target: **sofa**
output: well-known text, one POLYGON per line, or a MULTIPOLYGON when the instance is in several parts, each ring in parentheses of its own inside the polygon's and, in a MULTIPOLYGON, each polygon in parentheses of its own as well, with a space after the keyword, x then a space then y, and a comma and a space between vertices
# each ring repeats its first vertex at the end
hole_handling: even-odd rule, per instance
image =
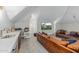
POLYGON ((38 33, 36 37, 37 37, 38 42, 40 42, 42 46, 43 45, 44 48, 46 48, 47 51, 51 53, 78 53, 79 52, 79 50, 77 51, 76 50, 79 44, 77 45, 77 43, 74 43, 74 44, 72 43, 73 45, 70 44, 69 41, 62 41, 61 38, 55 37, 55 36, 49 36, 49 35, 46 35, 42 33, 38 33), (73 47, 73 45, 75 44, 75 46, 73 47), (75 49, 74 49, 75 48, 75 49))
POLYGON ((62 38, 68 39, 71 38, 77 38, 78 40, 79 36, 79 32, 72 31, 68 32, 67 31, 62 29, 63 30, 57 30, 56 35, 57 37, 62 38))

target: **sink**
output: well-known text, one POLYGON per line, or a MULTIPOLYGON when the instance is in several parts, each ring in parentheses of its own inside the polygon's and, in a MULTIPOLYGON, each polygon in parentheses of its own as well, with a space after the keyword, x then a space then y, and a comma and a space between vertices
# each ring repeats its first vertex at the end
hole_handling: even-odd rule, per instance
POLYGON ((0 38, 3 39, 14 37, 16 35, 6 35, 2 37, 0 38))

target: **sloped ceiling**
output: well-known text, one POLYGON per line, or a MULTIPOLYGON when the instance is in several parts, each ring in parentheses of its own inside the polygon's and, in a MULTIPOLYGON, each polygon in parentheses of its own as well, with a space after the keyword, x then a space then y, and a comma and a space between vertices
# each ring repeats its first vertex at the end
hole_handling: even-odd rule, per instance
POLYGON ((60 21, 60 23, 65 24, 73 24, 71 23, 75 24, 79 23, 79 6, 72 6, 70 7, 69 7, 66 13, 62 19, 62 21, 60 21))
POLYGON ((59 6, 45 6, 47 7, 43 6, 45 7, 39 7, 38 10, 40 13, 39 19, 37 20, 42 20, 42 22, 53 22, 59 17, 63 16, 64 15, 66 10, 67 10, 67 6, 61 6, 63 7, 59 6))
POLYGON ((52 22, 58 17, 62 16, 65 12, 67 8, 68 7, 62 6, 64 7, 57 6, 53 6, 49 7, 51 6, 45 6, 47 7, 43 6, 39 7, 38 8, 34 6, 5 6, 7 14, 10 20, 12 20, 12 22, 16 22, 18 19, 18 21, 23 18, 23 17, 28 15, 29 13, 33 13, 34 12, 39 13, 40 11, 39 19, 37 20, 48 21, 52 21, 52 22))
MULTIPOLYGON (((16 23, 21 20, 25 17, 26 17, 30 14, 36 9, 39 8, 37 6, 33 7, 31 6, 29 6, 25 8, 12 19, 12 22, 15 23, 16 23)), ((28 20, 29 20, 29 19, 28 18, 28 20)))
POLYGON ((79 11, 79 7, 78 6, 74 6, 74 7, 72 6, 69 7, 69 9, 67 10, 68 7, 67 6, 38 6, 38 7, 35 7, 35 6, 5 6, 6 7, 6 12, 7 12, 8 16, 10 18, 10 20, 12 20, 12 22, 16 22, 22 19, 23 17, 27 16, 28 14, 32 14, 34 11, 35 13, 40 13, 39 16, 38 20, 39 20, 38 22, 41 20, 41 22, 54 22, 57 18, 60 17, 64 15, 64 17, 62 18, 62 20, 59 22, 64 24, 64 23, 72 23, 73 22, 73 23, 78 23, 79 21, 78 19, 79 19, 79 12, 78 12, 79 11), (66 11, 68 11, 66 12, 66 11), (65 15, 64 14, 65 14, 65 15))
POLYGON ((27 7, 25 6, 5 6, 5 9, 10 20, 12 20, 12 18, 13 18, 25 8, 27 7))

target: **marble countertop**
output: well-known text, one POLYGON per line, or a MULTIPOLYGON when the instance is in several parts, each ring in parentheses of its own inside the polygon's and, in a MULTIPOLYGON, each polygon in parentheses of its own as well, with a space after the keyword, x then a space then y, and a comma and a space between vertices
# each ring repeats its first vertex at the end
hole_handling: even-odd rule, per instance
POLYGON ((12 50, 18 39, 18 37, 20 33, 20 31, 16 31, 14 32, 8 33, 3 36, 8 35, 14 35, 14 36, 7 38, 5 38, 1 39, 0 37, 0 53, 10 53, 12 50))

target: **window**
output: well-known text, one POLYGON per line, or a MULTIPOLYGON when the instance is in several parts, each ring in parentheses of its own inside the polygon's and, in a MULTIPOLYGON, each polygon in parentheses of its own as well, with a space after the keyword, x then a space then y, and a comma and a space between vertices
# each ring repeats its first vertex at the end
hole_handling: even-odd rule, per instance
POLYGON ((41 26, 41 30, 52 30, 52 24, 50 23, 42 23, 41 26))

